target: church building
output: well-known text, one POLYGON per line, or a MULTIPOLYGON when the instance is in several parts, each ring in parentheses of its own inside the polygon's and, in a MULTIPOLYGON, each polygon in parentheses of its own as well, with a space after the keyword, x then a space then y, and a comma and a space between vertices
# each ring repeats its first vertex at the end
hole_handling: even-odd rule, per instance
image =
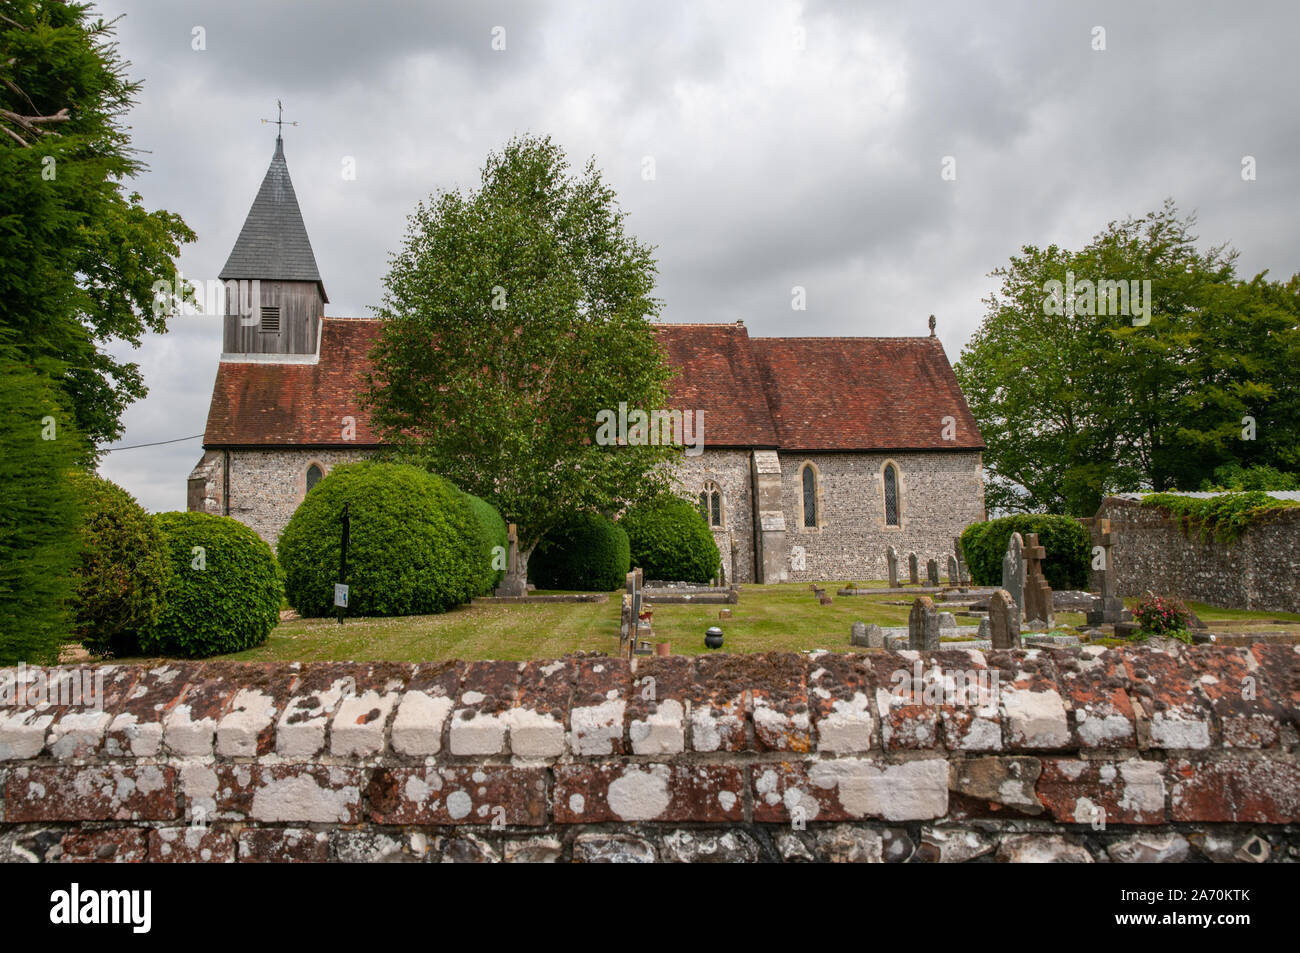
MULTIPOLYGON (((931 321, 928 337, 750 337, 743 323, 655 325, 667 360, 680 370, 670 406, 704 412, 704 452, 682 457, 677 476, 682 494, 697 502, 714 532, 727 582, 770 582, 885 578, 887 546, 943 562, 964 527, 984 518, 982 439, 931 321)), ((224 281, 259 281, 259 311, 246 316, 232 303, 223 319, 223 346, 203 440, 204 454, 188 478, 188 508, 238 518, 273 545, 305 493, 336 465, 364 458, 383 446, 359 400, 371 350, 382 328, 380 319, 325 316, 326 295, 286 164, 282 140, 277 137, 275 154, 220 278, 224 281)))

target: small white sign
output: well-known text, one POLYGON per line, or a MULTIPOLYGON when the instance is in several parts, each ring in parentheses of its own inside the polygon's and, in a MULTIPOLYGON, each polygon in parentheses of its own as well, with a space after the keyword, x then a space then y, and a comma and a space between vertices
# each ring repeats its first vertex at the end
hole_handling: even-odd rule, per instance
POLYGON ((345 584, 335 584, 334 589, 334 604, 336 607, 347 608, 348 604, 349 586, 345 584))

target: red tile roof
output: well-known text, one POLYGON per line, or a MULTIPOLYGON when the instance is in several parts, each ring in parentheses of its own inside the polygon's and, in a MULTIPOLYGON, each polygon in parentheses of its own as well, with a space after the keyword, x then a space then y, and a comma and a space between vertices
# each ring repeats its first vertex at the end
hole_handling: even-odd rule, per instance
POLYGON ((983 441, 938 338, 794 337, 790 338, 754 338, 751 343, 763 380, 768 402, 782 449, 807 451, 984 449, 983 441), (945 417, 953 418, 952 440, 944 440, 945 417))
POLYGON ((364 376, 369 368, 368 353, 381 332, 379 320, 326 318, 323 325, 318 364, 220 362, 204 435, 204 447, 305 446, 375 447, 381 444, 357 398, 364 388, 364 376), (356 420, 355 440, 345 441, 342 436, 345 416, 356 420))
MULTIPOLYGON (((705 447, 749 447, 812 451, 944 449, 982 449, 984 445, 940 343, 932 338, 751 338, 742 324, 665 324, 656 327, 668 361, 680 372, 670 387, 674 408, 703 411, 705 447), (957 422, 956 441, 942 440, 942 417, 952 415, 957 422)), ((368 354, 380 331, 379 320, 325 318, 318 364, 284 364, 222 361, 218 372, 204 438, 204 447, 379 446, 379 440, 358 400, 369 365, 368 354), (342 440, 343 417, 356 418, 355 441, 342 440)))

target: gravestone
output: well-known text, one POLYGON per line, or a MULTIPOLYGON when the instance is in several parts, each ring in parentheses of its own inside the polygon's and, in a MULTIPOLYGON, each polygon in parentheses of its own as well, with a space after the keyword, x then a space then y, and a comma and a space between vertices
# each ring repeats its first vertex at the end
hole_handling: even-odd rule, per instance
POLYGON ((927 561, 927 581, 929 586, 937 588, 940 586, 940 577, 938 561, 932 558, 927 561))
POLYGON ((998 589, 990 596, 988 618, 989 636, 993 649, 1012 649, 1021 648, 1019 608, 1005 589, 998 589))
POLYGON ((914 552, 909 554, 909 581, 911 585, 920 585, 919 577, 918 560, 917 556, 914 552))
POLYGON ((851 629, 850 644, 856 646, 867 646, 867 640, 866 624, 860 621, 852 623, 851 629))
POLYGON ((909 626, 908 647, 915 650, 936 651, 940 648, 940 632, 937 612, 931 599, 925 595, 915 599, 909 615, 909 626))
POLYGON ((1042 563, 1045 558, 1045 548, 1039 544, 1037 534, 1028 534, 1024 551, 1026 571, 1023 613, 1026 624, 1042 623, 1050 628, 1054 621, 1053 614, 1052 591, 1042 571, 1042 563))
POLYGON ((1023 540, 1019 532, 1013 532, 1009 540, 1007 551, 1003 558, 1002 587, 1019 607, 1023 607, 1026 569, 1023 551, 1023 540))
POLYGON ((1092 601, 1092 607, 1086 614, 1086 623, 1091 626, 1107 623, 1127 622, 1132 620, 1132 614, 1124 608, 1123 600, 1114 594, 1114 575, 1111 569, 1111 557, 1112 537, 1109 519, 1099 519, 1095 528, 1092 539, 1095 547, 1100 548, 1101 553, 1094 552, 1095 556, 1100 558, 1100 567, 1096 570, 1099 576, 1101 596, 1092 601))
POLYGON ((982 641, 991 641, 991 626, 990 621, 987 617, 980 620, 976 638, 982 641))
POLYGON ((868 625, 866 630, 867 646, 871 648, 885 648, 885 638, 882 627, 879 624, 873 623, 868 625))
POLYGON ((960 576, 957 559, 954 555, 950 554, 947 560, 947 565, 948 587, 954 587, 960 584, 960 576))
POLYGON ((898 588, 898 555, 896 549, 892 545, 887 548, 886 556, 887 560, 889 588, 898 588))
POLYGON ((507 547, 507 561, 506 572, 501 582, 496 588, 494 595, 500 597, 523 597, 527 595, 528 589, 526 581, 523 577, 517 576, 519 559, 517 525, 511 522, 508 526, 507 547))
POLYGON ((958 579, 957 584, 961 593, 966 592, 969 581, 969 575, 960 540, 960 536, 953 538, 954 546, 954 551, 957 565, 958 579))
POLYGON ((945 610, 938 613, 938 622, 941 630, 957 628, 957 623, 954 614, 945 610))

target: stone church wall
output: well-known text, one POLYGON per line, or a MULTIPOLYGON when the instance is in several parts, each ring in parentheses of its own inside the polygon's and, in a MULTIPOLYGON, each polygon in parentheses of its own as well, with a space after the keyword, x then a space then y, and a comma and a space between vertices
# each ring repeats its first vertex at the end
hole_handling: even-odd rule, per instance
POLYGON ((906 554, 916 551, 923 575, 926 558, 938 558, 941 573, 946 572, 946 559, 955 538, 970 524, 985 519, 981 452, 872 454, 868 453, 834 453, 792 454, 782 452, 781 457, 787 547, 804 547, 804 570, 791 570, 791 581, 886 579, 887 575, 886 548, 893 544, 900 554, 900 572, 906 573, 906 554), (804 527, 801 470, 806 461, 812 463, 818 476, 818 527, 804 527), (886 462, 894 462, 899 474, 899 527, 885 526, 883 470, 886 462))
POLYGON ((727 582, 752 582, 754 578, 754 532, 750 452, 746 450, 706 450, 697 457, 683 457, 677 471, 677 481, 684 495, 697 502, 706 482, 716 482, 722 491, 722 527, 712 530, 722 558, 722 566, 727 582))

